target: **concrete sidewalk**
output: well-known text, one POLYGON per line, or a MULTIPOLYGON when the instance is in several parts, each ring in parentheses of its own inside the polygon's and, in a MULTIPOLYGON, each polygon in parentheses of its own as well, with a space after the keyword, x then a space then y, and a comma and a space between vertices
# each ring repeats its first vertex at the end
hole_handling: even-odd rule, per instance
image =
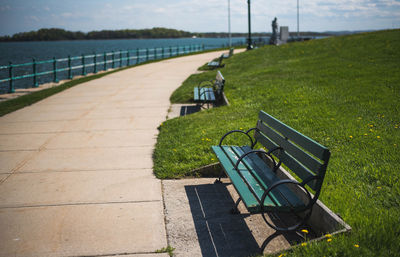
POLYGON ((160 123, 165 120, 170 105, 169 98, 172 93, 190 74, 195 73, 199 66, 219 56, 222 52, 212 52, 203 54, 172 59, 136 67, 79 85, 25 108, 0 118, 0 256, 117 256, 168 256, 155 251, 168 245, 164 221, 163 204, 160 181, 155 178, 152 171, 152 155, 160 123))

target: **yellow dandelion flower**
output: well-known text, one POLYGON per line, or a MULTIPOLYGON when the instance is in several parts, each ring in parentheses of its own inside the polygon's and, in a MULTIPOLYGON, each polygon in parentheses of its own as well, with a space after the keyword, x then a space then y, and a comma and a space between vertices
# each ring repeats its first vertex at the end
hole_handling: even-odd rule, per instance
POLYGON ((281 254, 277 257, 282 257, 286 255, 283 254, 281 254))
POLYGON ((365 132, 364 136, 368 136, 367 132, 366 134, 365 132))
POLYGON ((354 138, 352 137, 354 136, 349 136, 350 139, 354 138))
POLYGON ((369 129, 370 132, 373 132, 373 129, 369 129))
POLYGON ((381 189, 383 187, 379 186, 378 185, 377 189, 381 189))
POLYGON ((306 246, 307 244, 308 243, 304 242, 300 245, 302 246, 306 246))
POLYGON ((380 139, 380 136, 377 136, 377 139, 380 139))
POLYGON ((302 229, 301 232, 306 233, 306 234, 310 232, 309 231, 305 229, 302 229))
POLYGON ((328 237, 327 242, 331 242, 332 240, 333 239, 329 238, 328 237))
POLYGON ((354 247, 359 248, 359 245, 357 244, 355 244, 354 247))
POLYGON ((375 126, 372 124, 368 124, 370 128, 371 126, 371 128, 375 126))
POLYGON ((210 159, 213 161, 216 159, 212 158, 210 159))
POLYGON ((327 234, 326 233, 325 237, 329 238, 333 236, 331 234, 327 234))

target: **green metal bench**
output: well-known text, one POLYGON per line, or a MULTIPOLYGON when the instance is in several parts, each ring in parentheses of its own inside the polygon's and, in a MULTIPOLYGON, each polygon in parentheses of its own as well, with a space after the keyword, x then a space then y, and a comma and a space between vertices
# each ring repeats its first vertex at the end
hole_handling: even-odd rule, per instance
MULTIPOLYGON (((234 187, 240 196, 233 211, 238 212, 238 205, 241 200, 250 213, 261 213, 265 221, 269 226, 278 231, 294 231, 304 224, 311 214, 313 204, 317 201, 324 178, 330 155, 330 150, 264 112, 260 111, 256 127, 246 131, 236 130, 229 132, 222 137, 218 146, 211 146, 225 172, 230 179, 234 187), (265 214, 277 214, 294 216, 296 218, 291 226, 277 226, 268 221, 265 214), (223 145, 224 140, 233 133, 240 133, 248 137, 250 145, 246 146, 223 145), (297 180, 285 179, 280 179, 277 172, 281 164, 285 165, 289 170, 297 176, 297 180), (267 151, 253 149, 257 143, 261 144, 267 151), (315 191, 313 196, 307 188, 315 191)), ((221 182, 222 173, 217 182, 221 182)))
POLYGON ((217 59, 219 60, 215 61, 214 60, 210 62, 207 64, 209 68, 213 68, 212 69, 216 68, 220 68, 225 66, 226 65, 222 64, 222 62, 224 58, 224 54, 220 54, 222 55, 217 59))
POLYGON ((194 101, 202 106, 205 104, 209 104, 212 103, 214 104, 221 101, 223 96, 222 97, 225 81, 225 80, 223 76, 220 71, 217 71, 216 77, 215 80, 209 80, 200 82, 198 86, 194 88, 194 101))
POLYGON ((229 58, 233 55, 234 49, 235 48, 230 48, 229 53, 225 53, 223 54, 223 58, 227 59, 228 58, 229 58))

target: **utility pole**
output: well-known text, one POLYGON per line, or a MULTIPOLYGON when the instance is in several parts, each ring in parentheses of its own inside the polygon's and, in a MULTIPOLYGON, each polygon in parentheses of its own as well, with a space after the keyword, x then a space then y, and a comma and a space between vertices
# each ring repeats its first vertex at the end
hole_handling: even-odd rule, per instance
POLYGON ((251 50, 252 48, 251 29, 251 19, 250 8, 251 10, 250 5, 250 0, 247 0, 248 6, 248 41, 247 50, 251 50))
POLYGON ((231 34, 231 23, 230 8, 230 0, 228 0, 228 24, 229 40, 229 47, 233 46, 232 45, 231 34))

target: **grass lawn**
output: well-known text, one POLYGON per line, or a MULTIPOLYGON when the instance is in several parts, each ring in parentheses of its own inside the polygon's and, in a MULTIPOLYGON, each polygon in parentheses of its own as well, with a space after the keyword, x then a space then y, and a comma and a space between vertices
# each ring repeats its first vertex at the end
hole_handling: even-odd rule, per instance
MULTIPOLYGON (((332 153, 320 199, 352 226, 353 230, 350 234, 337 236, 330 242, 313 243, 290 252, 286 256, 394 256, 400 254, 400 60, 400 30, 391 30, 289 44, 277 47, 269 46, 236 55, 224 61, 226 66, 220 69, 226 80, 225 91, 231 105, 212 109, 184 117, 173 119, 162 124, 154 156, 156 176, 160 178, 178 178, 197 175, 188 171, 217 161, 209 147, 218 143, 221 136, 231 129, 247 129, 255 126, 259 110, 263 110, 329 148, 332 153)), ((216 71, 208 71, 201 74, 191 75, 171 97, 173 103, 192 101, 193 88, 199 81, 214 78, 216 71)))

